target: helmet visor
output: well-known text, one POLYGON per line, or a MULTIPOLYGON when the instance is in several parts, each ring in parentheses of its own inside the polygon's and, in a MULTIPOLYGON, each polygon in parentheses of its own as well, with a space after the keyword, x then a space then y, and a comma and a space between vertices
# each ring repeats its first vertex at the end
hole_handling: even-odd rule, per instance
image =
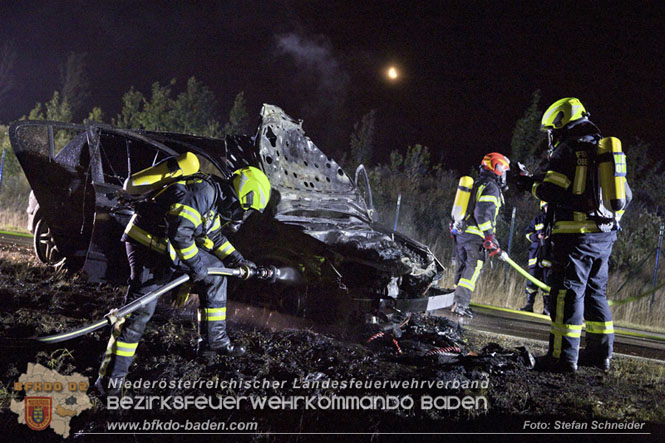
POLYGON ((500 176, 504 175, 504 173, 510 169, 510 167, 500 162, 496 164, 495 169, 495 173, 500 176))

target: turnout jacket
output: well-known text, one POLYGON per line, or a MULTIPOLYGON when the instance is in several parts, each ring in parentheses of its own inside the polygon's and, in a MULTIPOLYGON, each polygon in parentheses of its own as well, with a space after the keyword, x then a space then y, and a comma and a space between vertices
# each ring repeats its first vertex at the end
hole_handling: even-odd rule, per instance
POLYGON ((535 249, 539 247, 540 241, 538 237, 539 234, 545 234, 545 230, 547 219, 547 214, 541 211, 539 214, 532 219, 526 231, 526 238, 530 243, 529 249, 535 249))
POLYGON ((226 187, 196 176, 189 179, 178 181, 169 185, 153 197, 150 201, 139 206, 125 229, 122 241, 133 241, 162 254, 169 254, 175 265, 183 264, 192 271, 196 272, 202 269, 200 250, 205 250, 234 265, 242 261, 243 257, 233 246, 223 232, 230 227, 236 227, 242 222, 243 212, 230 186, 226 187))
POLYGON ((478 186, 474 188, 474 192, 473 196, 474 202, 473 214, 467 220, 468 225, 464 231, 465 234, 470 234, 484 239, 486 236, 496 234, 496 218, 504 201, 501 189, 494 179, 490 177, 487 173, 481 172, 478 181, 478 186))
MULTIPOLYGON (((597 172, 591 163, 597 152, 597 145, 601 138, 600 131, 593 123, 586 121, 569 129, 567 134, 554 150, 549 160, 544 167, 545 173, 535 177, 531 192, 538 199, 550 203, 549 211, 553 211, 553 219, 552 234, 577 234, 606 232, 619 229, 618 220, 612 213, 601 208, 598 195, 597 172)), ((632 198, 629 188, 626 199, 632 198)))

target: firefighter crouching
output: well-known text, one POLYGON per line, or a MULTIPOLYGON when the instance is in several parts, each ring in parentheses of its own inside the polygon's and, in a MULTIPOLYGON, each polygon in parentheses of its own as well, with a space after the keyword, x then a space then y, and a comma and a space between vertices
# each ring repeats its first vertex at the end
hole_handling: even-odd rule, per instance
POLYGON ((600 156, 604 141, 597 126, 588 119, 588 113, 577 98, 564 98, 551 105, 542 116, 542 129, 548 132, 548 162, 544 169, 545 173, 536 177, 520 176, 517 183, 518 189, 529 190, 536 198, 548 202, 552 217, 551 255, 552 267, 550 280, 551 292, 550 314, 552 321, 547 355, 537 358, 536 369, 554 372, 576 372, 578 364, 609 370, 613 348, 614 334, 612 315, 606 297, 609 258, 616 238, 621 216, 631 197, 630 190, 625 181, 625 158, 619 149, 611 156, 600 156), (600 164, 608 159, 614 162, 610 176, 622 189, 597 188, 604 178, 600 164), (583 321, 586 321, 586 349, 579 353, 583 321), (615 200, 606 204, 602 201, 611 197, 615 200), (615 205, 611 211, 605 206, 615 205))
MULTIPOLYGON (((193 288, 200 298, 199 345, 197 351, 209 358, 217 353, 238 355, 245 352, 244 348, 231 343, 226 331, 226 313, 227 281, 224 276, 207 274, 208 267, 255 267, 238 252, 223 233, 237 231, 248 210, 263 211, 270 198, 271 188, 268 178, 258 168, 248 167, 235 171, 229 181, 211 175, 199 174, 182 178, 159 191, 148 201, 140 205, 127 226, 123 237, 130 266, 130 278, 126 299, 130 302, 161 287, 183 272, 189 274, 193 288)), ((127 374, 145 328, 157 305, 156 300, 115 324, 100 369, 96 387, 103 393, 117 393, 119 384, 127 374)))
POLYGON ((467 208, 460 222, 454 227, 456 237, 458 264, 454 301, 451 312, 461 316, 473 317, 473 313, 469 307, 470 300, 481 272, 485 259, 484 252, 485 248, 493 256, 501 252, 496 236, 496 218, 504 201, 502 190, 506 188, 506 173, 510 168, 510 160, 500 153, 488 153, 482 160, 478 179, 473 185, 467 208))
MULTIPOLYGON (((531 220, 530 224, 526 232, 526 238, 530 243, 528 261, 528 270, 531 275, 544 283, 548 284, 551 262, 549 259, 549 250, 547 228, 547 203, 541 201, 540 207, 542 211, 531 220)), ((525 291, 527 300, 525 305, 519 310, 533 313, 535 301, 539 288, 532 282, 527 280, 525 291)), ((549 292, 543 290, 543 315, 549 315, 549 292)))

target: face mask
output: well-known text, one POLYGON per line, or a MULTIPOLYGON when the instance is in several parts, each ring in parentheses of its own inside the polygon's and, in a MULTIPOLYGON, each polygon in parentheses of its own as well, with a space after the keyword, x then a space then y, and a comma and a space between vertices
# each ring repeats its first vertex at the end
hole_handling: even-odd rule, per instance
POLYGON ((498 176, 498 178, 497 182, 502 190, 504 191, 508 189, 507 180, 507 173, 505 173, 500 176, 498 176))
POLYGON ((559 143, 559 142, 555 140, 555 135, 554 135, 552 130, 548 130, 547 133, 548 140, 547 159, 549 160, 553 154, 554 151, 559 143))

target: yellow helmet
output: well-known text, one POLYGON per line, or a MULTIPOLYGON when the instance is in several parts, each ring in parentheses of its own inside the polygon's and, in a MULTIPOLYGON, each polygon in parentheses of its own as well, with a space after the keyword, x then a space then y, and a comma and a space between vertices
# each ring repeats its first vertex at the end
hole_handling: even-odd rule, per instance
POLYGON ((270 200, 271 186, 268 178, 262 171, 255 167, 250 166, 234 171, 232 175, 232 185, 239 199, 241 206, 244 210, 254 209, 260 212, 264 210, 270 200))
POLYGON ((570 97, 566 97, 559 100, 552 104, 544 113, 541 122, 541 130, 561 129, 572 121, 575 121, 589 115, 579 99, 570 97))

